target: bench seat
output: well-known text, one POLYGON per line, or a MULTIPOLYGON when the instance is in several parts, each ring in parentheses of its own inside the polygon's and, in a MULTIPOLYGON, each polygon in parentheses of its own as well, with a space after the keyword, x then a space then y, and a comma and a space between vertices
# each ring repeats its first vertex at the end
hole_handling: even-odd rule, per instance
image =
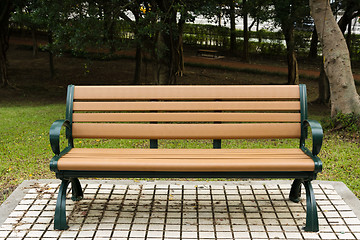
POLYGON ((237 171, 241 172, 262 171, 314 171, 314 161, 300 149, 104 149, 82 148, 73 148, 58 161, 58 169, 63 170, 86 171, 164 171, 205 172, 220 172, 237 171))

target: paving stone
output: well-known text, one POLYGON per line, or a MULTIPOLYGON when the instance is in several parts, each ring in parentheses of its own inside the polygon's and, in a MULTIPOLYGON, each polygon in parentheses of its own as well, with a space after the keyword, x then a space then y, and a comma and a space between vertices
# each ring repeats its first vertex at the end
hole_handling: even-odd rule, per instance
POLYGON ((231 239, 232 237, 232 233, 230 232, 218 232, 217 230, 216 235, 217 239, 231 239))
POLYGON ((339 239, 344 239, 348 240, 355 239, 355 236, 351 233, 338 233, 336 234, 339 239))
POLYGON ((77 237, 80 238, 91 238, 95 235, 95 231, 79 231, 79 233, 77 237))
POLYGON ((66 230, 68 231, 63 231, 61 234, 61 238, 72 238, 76 237, 76 235, 80 232, 76 231, 72 231, 66 230))
POLYGON ((336 234, 332 233, 321 233, 319 234, 322 239, 337 239, 336 234))
POLYGON ((11 238, 23 238, 27 233, 27 231, 12 231, 8 237, 11 238))
POLYGON ((181 235, 183 239, 184 237, 185 239, 192 238, 196 238, 198 237, 198 233, 196 231, 194 232, 190 232, 182 231, 181 235))
POLYGON ((285 237, 284 233, 280 232, 268 232, 269 238, 274 239, 284 239, 285 237))
POLYGON ((113 238, 119 238, 123 237, 127 238, 129 234, 129 231, 114 231, 112 237, 113 238))
POLYGON ((4 231, 0 230, 0 237, 3 238, 7 237, 10 233, 10 231, 4 231))
POLYGON ((179 239, 181 234, 180 233, 179 231, 165 231, 164 234, 165 234, 165 238, 175 238, 179 239))
POLYGON ((302 239, 302 237, 300 233, 298 232, 286 232, 285 230, 284 235, 285 233, 285 238, 288 239, 302 239))
POLYGON ((205 239, 203 238, 208 239, 215 239, 215 233, 213 232, 201 232, 200 230, 199 234, 199 238, 201 239, 205 239))
POLYGON ((96 232, 95 237, 110 237, 112 232, 113 231, 105 230, 99 230, 97 231, 96 232))
POLYGON ((268 238, 267 234, 265 233, 267 232, 261 232, 251 231, 250 234, 253 239, 266 238, 268 238))

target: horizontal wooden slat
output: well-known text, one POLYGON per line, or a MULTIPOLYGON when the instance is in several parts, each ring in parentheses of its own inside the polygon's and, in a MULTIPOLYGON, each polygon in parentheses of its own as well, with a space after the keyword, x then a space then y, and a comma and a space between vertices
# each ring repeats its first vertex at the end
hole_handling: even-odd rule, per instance
POLYGON ((300 113, 73 113, 73 121, 76 122, 147 122, 151 121, 160 122, 211 122, 215 121, 224 122, 300 122, 300 113))
POLYGON ((145 99, 149 100, 153 99, 164 100, 172 100, 177 99, 186 100, 190 99, 199 100, 226 100, 235 99, 248 100, 252 99, 261 100, 290 99, 300 99, 299 86, 295 85, 273 85, 244 86, 232 85, 220 85, 186 86, 182 86, 176 85, 178 86, 75 86, 74 93, 74 100, 136 100, 145 99))
POLYGON ((137 155, 146 154, 144 155, 155 154, 159 155, 163 154, 167 155, 170 154, 193 155, 198 154, 202 155, 206 153, 214 155, 223 154, 239 154, 262 155, 277 155, 281 154, 294 155, 303 155, 304 153, 301 149, 297 148, 279 148, 257 149, 196 149, 159 149, 137 148, 74 148, 70 150, 70 154, 80 154, 78 155, 87 154, 104 154, 102 155, 110 154, 126 154, 137 155))
POLYGON ((137 139, 144 139, 148 138, 153 139, 242 139, 250 139, 269 138, 273 139, 280 138, 300 138, 300 123, 268 123, 246 124, 120 124, 98 123, 73 123, 72 126, 74 138, 114 138, 137 139))
POLYGON ((58 170, 97 171, 157 171, 196 172, 225 172, 223 171, 229 172, 242 171, 247 172, 254 171, 258 172, 267 171, 314 171, 314 162, 310 158, 296 159, 270 159, 267 161, 263 159, 255 159, 233 160, 225 159, 221 161, 218 159, 209 159, 205 160, 201 159, 171 159, 171 161, 164 159, 151 160, 149 159, 121 159, 121 162, 117 159, 105 159, 101 158, 95 159, 85 159, 61 158, 58 164, 58 170))
POLYGON ((78 149, 74 148, 57 162, 60 170, 81 170, 86 171, 90 170, 103 171, 216 171, 308 171, 314 171, 314 163, 312 159, 298 149, 78 149))
MULTIPOLYGON (((147 155, 143 154, 139 155, 135 154, 120 154, 122 155, 114 154, 81 154, 83 155, 77 154, 73 154, 68 156, 62 156, 65 158, 85 158, 89 159, 96 158, 102 158, 100 157, 111 159, 115 158, 120 159, 126 158, 143 159, 178 159, 179 157, 178 155, 168 154, 149 154, 147 155)), ((220 154, 216 155, 208 154, 204 154, 192 155, 189 154, 185 155, 181 155, 181 158, 186 159, 243 159, 256 159, 260 158, 264 155, 238 154, 230 154, 225 156, 220 154)), ((294 155, 287 155, 283 154, 283 155, 279 154, 277 155, 273 154, 265 157, 268 159, 277 159, 281 158, 294 159, 304 158, 304 154, 294 155)))
POLYGON ((73 109, 75 111, 158 111, 213 111, 217 110, 228 111, 260 111, 258 110, 267 111, 296 111, 300 110, 300 101, 254 101, 232 102, 227 101, 209 102, 201 102, 196 102, 74 102, 73 109))

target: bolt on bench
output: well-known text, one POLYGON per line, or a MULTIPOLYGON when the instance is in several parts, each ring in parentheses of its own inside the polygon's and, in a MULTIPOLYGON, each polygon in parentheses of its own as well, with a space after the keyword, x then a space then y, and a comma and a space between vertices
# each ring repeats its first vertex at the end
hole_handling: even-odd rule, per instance
POLYGON ((51 159, 50 168, 62 182, 59 190, 54 219, 54 228, 62 230, 67 228, 65 207, 67 187, 71 182, 72 192, 72 200, 77 201, 83 198, 82 190, 78 177, 157 177, 190 177, 209 178, 213 177, 230 178, 294 178, 289 197, 293 202, 298 202, 301 194, 301 185, 305 185, 306 195, 306 220, 305 231, 318 231, 318 218, 316 204, 311 182, 322 169, 322 162, 317 156, 321 148, 323 132, 319 122, 307 119, 307 98, 305 85, 245 86, 78 86, 70 85, 68 88, 65 120, 58 120, 53 123, 50 130, 50 143, 55 156, 51 159), (299 138, 299 148, 255 149, 221 149, 221 139, 279 139, 282 138, 299 138), (76 138, 136 139, 150 139, 150 149, 115 149, 75 148, 73 141, 76 138), (157 139, 213 139, 213 149, 157 149, 158 144, 157 139), (66 128, 67 147, 60 152, 59 139, 62 126, 66 128), (312 127, 312 151, 305 147, 308 126, 312 127))

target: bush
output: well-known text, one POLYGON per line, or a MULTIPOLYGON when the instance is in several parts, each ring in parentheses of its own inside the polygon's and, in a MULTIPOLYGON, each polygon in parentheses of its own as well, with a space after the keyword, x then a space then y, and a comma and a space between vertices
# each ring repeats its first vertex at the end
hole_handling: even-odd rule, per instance
POLYGON ((347 132, 353 133, 360 132, 360 116, 352 113, 348 114, 338 113, 334 118, 330 118, 323 120, 322 121, 324 128, 331 130, 343 130, 347 132))

